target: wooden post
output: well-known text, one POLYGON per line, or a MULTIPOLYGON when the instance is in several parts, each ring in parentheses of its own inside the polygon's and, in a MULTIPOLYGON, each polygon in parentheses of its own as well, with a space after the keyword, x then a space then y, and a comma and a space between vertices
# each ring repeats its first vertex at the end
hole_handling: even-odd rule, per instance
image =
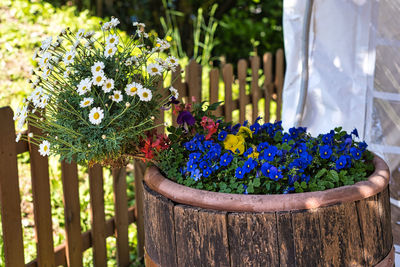
POLYGON ((265 116, 265 122, 269 122, 270 120, 270 105, 272 98, 273 89, 272 76, 272 54, 270 53, 265 53, 263 57, 263 64, 264 76, 265 78, 263 87, 264 91, 265 104, 265 108, 264 112, 265 116))
POLYGON ((94 266, 96 267, 107 266, 107 251, 106 247, 105 226, 104 194, 103 181, 103 171, 101 165, 97 164, 89 169, 90 200, 91 206, 90 213, 91 211, 92 230, 91 228, 92 234, 93 256, 94 266))
POLYGON ((251 84, 252 105, 252 121, 253 123, 256 119, 258 115, 258 102, 260 98, 260 91, 258 83, 259 78, 258 73, 260 66, 260 59, 257 55, 251 58, 252 79, 251 84))
POLYGON ((24 248, 23 244, 21 218, 19 183, 18 174, 17 159, 15 139, 15 132, 13 118, 13 112, 10 107, 0 108, 0 193, 1 213, 5 262, 5 267, 24 267, 24 248))
POLYGON ((238 63, 238 70, 239 90, 239 114, 240 119, 239 122, 242 123, 246 120, 246 86, 247 66, 247 61, 243 59, 240 59, 238 63))
POLYGON ((143 185, 143 181, 146 165, 141 161, 136 160, 134 164, 135 194, 135 205, 137 236, 137 254, 140 259, 144 256, 145 233, 144 235, 144 218, 143 214, 144 204, 143 185))
MULTIPOLYGON (((31 172, 32 194, 33 200, 35 225, 35 229, 37 241, 37 257, 39 266, 55 266, 54 250, 51 207, 50 188, 48 165, 48 158, 41 156, 36 145, 30 142, 29 143, 30 162, 31 172)), ((29 132, 35 136, 42 135, 41 130, 30 125, 29 126, 29 132)))
POLYGON ((70 267, 78 267, 83 265, 82 258, 82 240, 80 220, 80 212, 79 189, 78 176, 77 171, 77 167, 76 163, 66 163, 64 160, 61 164, 62 176, 63 190, 64 198, 63 196, 64 206, 65 225, 66 237, 66 251, 67 265, 70 267))
POLYGON ((232 93, 233 73, 233 68, 231 64, 226 64, 223 68, 223 76, 225 87, 225 106, 224 104, 225 110, 224 109, 225 115, 225 120, 229 122, 230 121, 232 121, 232 93))
POLYGON ((103 0, 96 0, 96 14, 98 17, 102 17, 103 15, 103 0))
POLYGON ((188 82, 189 96, 189 102, 191 102, 191 98, 193 95, 196 99, 196 101, 200 102, 202 98, 202 69, 201 65, 196 62, 195 60, 191 60, 188 66, 186 78, 187 84, 188 82))
POLYGON ((277 117, 277 121, 281 120, 282 100, 282 95, 284 80, 284 54, 282 49, 279 49, 276 53, 276 61, 275 80, 275 84, 277 92, 277 113, 276 111, 277 117))
POLYGON ((126 167, 119 168, 113 168, 112 171, 113 178, 114 196, 115 223, 117 243, 117 261, 119 267, 125 267, 129 266, 129 251, 128 228, 128 206, 127 195, 126 172, 126 167))
MULTIPOLYGON (((219 70, 216 68, 215 68, 210 71, 209 76, 210 81, 209 82, 209 88, 210 104, 212 104, 218 102, 219 92, 219 70)), ((215 111, 215 115, 217 116, 221 116, 221 109, 219 108, 215 111)))

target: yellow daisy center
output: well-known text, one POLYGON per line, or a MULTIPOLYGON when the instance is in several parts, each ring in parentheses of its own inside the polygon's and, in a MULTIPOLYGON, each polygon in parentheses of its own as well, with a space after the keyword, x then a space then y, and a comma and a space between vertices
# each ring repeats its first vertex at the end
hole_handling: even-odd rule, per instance
POLYGON ((73 55, 68 55, 67 59, 70 60, 71 60, 72 56, 73 55))
POLYGON ((147 98, 149 95, 147 92, 144 92, 143 95, 143 97, 147 98))
POLYGON ((101 66, 97 66, 96 69, 97 72, 101 70, 101 66))
POLYGON ((102 78, 101 76, 97 76, 96 79, 97 82, 99 82, 103 79, 102 78))
POLYGON ((46 144, 43 148, 44 151, 47 151, 48 150, 48 146, 46 144))
POLYGON ((111 88, 111 83, 107 83, 106 86, 107 88, 111 88))
POLYGON ((115 94, 114 97, 117 99, 119 99, 120 95, 119 94, 115 94))
POLYGON ((173 59, 170 60, 171 63, 175 63, 175 60, 173 59))
POLYGON ((44 63, 47 63, 48 62, 48 58, 45 58, 44 61, 44 63))
POLYGON ((115 39, 116 38, 111 38, 110 41, 110 43, 114 43, 115 39))
POLYGON ((156 46, 159 47, 162 45, 158 43, 157 42, 156 46))
POLYGON ((90 101, 88 100, 84 102, 84 105, 89 105, 90 103, 90 101))
POLYGON ((112 54, 113 50, 111 47, 108 51, 109 54, 112 54))
POLYGON ((158 72, 158 69, 154 67, 150 70, 152 70, 152 72, 158 72))
POLYGON ((93 117, 95 120, 99 119, 100 115, 97 111, 96 113, 94 113, 93 117))
POLYGON ((137 90, 137 88, 136 87, 132 87, 130 90, 131 93, 135 93, 137 90))

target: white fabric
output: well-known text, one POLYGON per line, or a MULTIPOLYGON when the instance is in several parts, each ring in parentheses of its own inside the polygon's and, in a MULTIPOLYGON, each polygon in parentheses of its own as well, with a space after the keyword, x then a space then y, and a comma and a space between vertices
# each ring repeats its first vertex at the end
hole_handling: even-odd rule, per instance
MULTIPOLYGON (((312 13, 309 49, 309 70, 310 74, 308 92, 306 99, 306 109, 303 117, 302 126, 307 126, 313 135, 326 132, 336 126, 342 126, 348 131, 357 128, 361 138, 367 141, 370 149, 384 156, 393 173, 400 172, 400 29, 400 0, 315 0, 312 13)), ((284 87, 282 117, 285 130, 293 125, 299 96, 301 75, 301 43, 305 0, 284 0, 284 17, 283 22, 287 68, 284 87)))
MULTIPOLYGON (((313 135, 326 132, 336 126, 342 126, 346 130, 350 131, 357 128, 362 137, 364 129, 367 83, 368 76, 372 77, 374 68, 373 52, 369 47, 369 24, 371 12, 372 1, 326 0, 315 0, 313 6, 310 31, 309 48, 309 84, 305 111, 301 125, 306 126, 313 135)), ((305 4, 305 0, 285 0, 283 25, 287 68, 283 93, 283 123, 285 130, 294 124, 295 114, 299 98, 301 66, 301 44, 305 4)))

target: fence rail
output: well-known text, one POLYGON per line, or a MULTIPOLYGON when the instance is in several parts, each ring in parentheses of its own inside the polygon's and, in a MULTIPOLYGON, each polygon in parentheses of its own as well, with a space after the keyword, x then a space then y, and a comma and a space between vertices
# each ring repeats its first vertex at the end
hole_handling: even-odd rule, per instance
MULTIPOLYGON (((116 235, 117 257, 118 266, 129 266, 128 225, 137 222, 138 254, 143 257, 144 252, 143 191, 142 183, 144 172, 144 164, 136 161, 134 165, 136 207, 128 207, 127 195, 126 168, 112 169, 114 196, 114 217, 105 221, 103 178, 102 166, 96 165, 89 169, 91 230, 82 233, 80 222, 80 209, 78 172, 76 163, 61 162, 66 240, 64 244, 54 248, 50 193, 49 167, 47 157, 41 157, 36 146, 28 141, 14 142, 16 137, 13 119, 13 111, 8 107, 0 108, 0 199, 5 261, 6 267, 39 266, 66 266, 77 267, 82 266, 82 255, 85 250, 92 247, 94 266, 107 266, 106 237, 116 235), (30 157, 31 177, 37 251, 37 259, 25 264, 21 216, 21 201, 18 176, 17 155, 29 151, 30 157)), ((280 120, 284 67, 283 50, 278 50, 274 59, 272 53, 266 53, 262 58, 264 81, 260 87, 259 80, 260 59, 258 56, 250 58, 251 78, 249 85, 247 80, 248 60, 238 61, 236 80, 233 73, 234 67, 230 64, 224 65, 221 70, 214 68, 209 73, 209 102, 217 102, 219 95, 219 85, 221 78, 224 85, 224 104, 216 111, 217 115, 225 116, 226 120, 232 120, 233 110, 239 110, 239 121, 243 122, 246 118, 246 105, 252 105, 252 120, 258 115, 258 103, 260 99, 265 98, 264 112, 266 121, 270 121, 270 102, 276 101, 276 118, 280 120), (239 84, 239 99, 232 99, 233 83, 239 84), (246 85, 250 87, 250 94, 246 94, 246 85)), ((185 69, 185 81, 182 81, 180 69, 173 73, 173 77, 177 77, 173 84, 183 98, 190 102, 190 96, 195 96, 198 100, 202 100, 202 67, 192 60, 185 69)), ((41 134, 38 129, 28 126, 28 131, 37 134, 41 134)), ((165 116, 164 111, 156 121, 163 122, 165 116)))

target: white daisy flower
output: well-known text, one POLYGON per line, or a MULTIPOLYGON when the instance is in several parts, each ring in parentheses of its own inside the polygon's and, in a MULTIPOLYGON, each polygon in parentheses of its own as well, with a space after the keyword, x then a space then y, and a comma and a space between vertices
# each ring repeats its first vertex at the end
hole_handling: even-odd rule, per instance
POLYGON ((15 142, 19 143, 18 142, 20 141, 22 134, 23 133, 18 133, 16 137, 15 142))
POLYGON ((79 29, 76 35, 76 39, 77 37, 79 39, 84 37, 85 31, 84 29, 80 29, 80 31, 79 29))
POLYGON ((50 143, 46 140, 44 140, 39 146, 39 151, 40 155, 45 156, 49 156, 50 152, 50 143))
POLYGON ((109 35, 106 39, 106 46, 114 46, 118 45, 119 41, 119 37, 116 35, 109 35))
POLYGON ((48 95, 42 95, 38 104, 37 107, 40 108, 44 109, 47 105, 50 99, 50 96, 48 95))
POLYGON ((109 93, 113 88, 114 90, 114 80, 110 78, 111 79, 106 79, 103 85, 102 89, 105 93, 109 93))
POLYGON ((105 66, 103 62, 102 62, 99 61, 95 62, 93 66, 92 65, 91 69, 93 76, 95 73, 102 72, 105 66))
POLYGON ((114 46, 107 45, 105 48, 104 52, 104 56, 107 58, 111 56, 111 57, 117 52, 117 48, 114 46))
POLYGON ((73 47, 75 50, 80 44, 80 39, 78 39, 74 42, 73 47))
POLYGON ((42 41, 41 46, 40 48, 44 51, 48 49, 50 46, 52 41, 52 37, 51 36, 42 41))
POLYGON ((147 68, 147 72, 152 76, 157 75, 161 75, 162 70, 163 72, 162 66, 158 65, 160 64, 154 63, 150 63, 152 64, 149 64, 147 68))
POLYGON ((94 31, 87 31, 89 32, 85 33, 85 37, 87 38, 91 38, 95 33, 94 31))
POLYGON ((171 93, 171 97, 172 96, 176 99, 180 98, 179 97, 179 93, 178 90, 171 86, 169 89, 171 93))
POLYGON ((71 50, 72 51, 68 51, 65 55, 63 60, 66 65, 70 65, 68 64, 73 63, 75 55, 75 51, 71 50))
POLYGON ((146 88, 143 88, 139 90, 138 93, 139 96, 141 101, 143 101, 147 102, 151 100, 152 98, 152 94, 151 90, 150 90, 146 88))
POLYGON ((38 87, 31 93, 30 98, 34 103, 34 105, 36 100, 37 102, 43 93, 43 88, 39 86, 40 87, 38 87))
POLYGON ((83 80, 78 84, 78 88, 77 91, 79 95, 83 95, 90 91, 91 90, 92 80, 91 82, 90 78, 87 78, 83 80))
POLYGON ((166 59, 167 64, 174 67, 178 65, 178 59, 174 58, 176 57, 170 56, 166 59))
POLYGON ((112 100, 118 103, 122 101, 123 99, 123 94, 122 96, 121 91, 117 90, 112 92, 114 93, 113 94, 111 98, 112 100))
POLYGON ((90 97, 88 98, 84 98, 80 103, 80 107, 87 107, 91 105, 92 105, 92 104, 94 100, 94 99, 90 97))
POLYGON ((47 52, 43 54, 39 63, 42 68, 44 68, 48 65, 51 58, 51 54, 48 52, 47 52))
POLYGON ((66 78, 70 76, 68 75, 70 75, 72 70, 71 70, 70 66, 69 68, 68 66, 64 72, 63 77, 66 78))
POLYGON ((125 93, 130 96, 133 96, 137 94, 139 90, 141 90, 143 88, 141 84, 133 82, 129 84, 128 83, 125 89, 125 93))
POLYGON ((28 137, 32 138, 34 135, 32 132, 28 134, 28 137))
POLYGON ((16 126, 17 131, 21 131, 23 128, 25 124, 25 119, 26 121, 27 116, 21 116, 18 121, 17 125, 16 126))
POLYGON ((42 76, 43 79, 47 80, 51 73, 54 67, 51 65, 47 66, 43 71, 42 76))
POLYGON ((112 27, 116 27, 120 22, 118 18, 112 18, 110 22, 109 22, 112 27))
POLYGON ((103 24, 102 29, 104 31, 108 31, 111 27, 111 23, 109 22, 107 22, 103 24))
POLYGON ((93 77, 93 85, 101 86, 103 85, 106 78, 103 71, 97 73, 95 73, 93 77))
POLYGON ((93 108, 92 108, 89 114, 89 120, 92 124, 96 125, 100 124, 102 120, 104 117, 104 112, 101 108, 97 107, 93 108))

